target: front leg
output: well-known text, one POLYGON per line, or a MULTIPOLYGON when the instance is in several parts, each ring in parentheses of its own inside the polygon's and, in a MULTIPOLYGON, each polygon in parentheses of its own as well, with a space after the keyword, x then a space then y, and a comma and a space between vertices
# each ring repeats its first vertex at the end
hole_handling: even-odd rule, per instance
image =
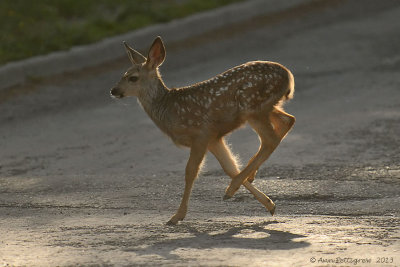
POLYGON ((185 218, 187 212, 189 199, 192 189, 192 187, 197 176, 202 162, 208 146, 207 142, 203 142, 199 140, 195 140, 192 145, 191 148, 189 159, 186 166, 185 173, 185 186, 184 193, 182 198, 181 203, 176 213, 167 223, 169 225, 176 225, 177 223, 185 218))

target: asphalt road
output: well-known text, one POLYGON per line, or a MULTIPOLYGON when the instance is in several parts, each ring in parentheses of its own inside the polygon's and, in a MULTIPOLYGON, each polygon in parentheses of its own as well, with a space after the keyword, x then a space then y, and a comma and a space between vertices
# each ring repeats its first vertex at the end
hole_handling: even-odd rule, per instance
MULTIPOLYGON (((187 218, 175 227, 164 225, 179 205, 184 183, 184 169, 189 150, 176 148, 153 124, 133 98, 117 101, 109 98, 109 90, 129 65, 128 58, 118 58, 113 62, 85 70, 33 81, 29 84, 10 88, 0 96, 0 266, 99 266, 158 265, 175 266, 400 266, 400 42, 400 1, 339 1, 327 0, 298 6, 273 14, 263 15, 179 42, 169 42, 166 35, 167 60, 160 69, 168 87, 180 86, 203 80, 243 62, 260 59, 280 62, 293 71, 296 83, 295 97, 285 108, 297 118, 295 127, 261 169, 254 183, 277 203, 276 216, 272 216, 243 188, 229 202, 221 199, 229 181, 212 155, 208 155, 206 167, 195 184, 187 218)), ((231 135, 229 141, 244 163, 256 152, 259 144, 256 136, 247 126, 231 135)))

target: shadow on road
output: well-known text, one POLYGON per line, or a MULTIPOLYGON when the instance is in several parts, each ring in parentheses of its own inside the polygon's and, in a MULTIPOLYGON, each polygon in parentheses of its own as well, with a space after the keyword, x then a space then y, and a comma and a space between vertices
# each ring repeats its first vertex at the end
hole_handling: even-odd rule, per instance
MULTIPOLYGON (((178 249, 182 248, 187 249, 212 249, 216 248, 240 249, 273 250, 287 250, 301 248, 310 246, 310 243, 303 241, 296 241, 293 239, 301 238, 305 238, 306 236, 290 233, 290 232, 266 229, 267 225, 278 223, 277 221, 273 221, 250 225, 243 225, 230 228, 226 230, 227 224, 222 225, 219 223, 213 223, 209 225, 204 230, 204 225, 200 226, 184 224, 179 225, 174 227, 174 232, 180 235, 185 234, 191 236, 187 237, 156 241, 150 246, 143 248, 126 248, 124 251, 134 252, 140 255, 158 255, 166 259, 179 259, 179 256, 173 252, 178 249)), ((143 240, 146 244, 149 240, 143 240)))

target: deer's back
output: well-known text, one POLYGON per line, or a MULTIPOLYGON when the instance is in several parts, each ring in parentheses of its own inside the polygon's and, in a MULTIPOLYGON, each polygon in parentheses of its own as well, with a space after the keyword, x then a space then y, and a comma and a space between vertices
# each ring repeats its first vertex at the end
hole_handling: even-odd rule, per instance
POLYGON ((222 136, 241 126, 247 120, 248 116, 262 112, 268 112, 281 101, 290 93, 290 87, 292 76, 289 70, 277 63, 262 61, 253 61, 230 69, 206 81, 182 88, 170 90, 164 101, 167 116, 166 120, 170 125, 170 135, 179 135, 183 134, 188 135, 194 134, 200 131, 207 131, 217 135, 222 136))

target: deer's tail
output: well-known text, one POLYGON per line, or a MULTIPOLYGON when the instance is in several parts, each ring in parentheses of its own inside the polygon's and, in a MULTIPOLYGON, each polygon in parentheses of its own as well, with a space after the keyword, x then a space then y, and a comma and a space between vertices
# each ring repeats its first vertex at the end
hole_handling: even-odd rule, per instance
POLYGON ((295 85, 293 74, 288 70, 287 69, 288 73, 288 85, 287 92, 284 97, 284 101, 286 101, 292 99, 294 97, 295 85))

